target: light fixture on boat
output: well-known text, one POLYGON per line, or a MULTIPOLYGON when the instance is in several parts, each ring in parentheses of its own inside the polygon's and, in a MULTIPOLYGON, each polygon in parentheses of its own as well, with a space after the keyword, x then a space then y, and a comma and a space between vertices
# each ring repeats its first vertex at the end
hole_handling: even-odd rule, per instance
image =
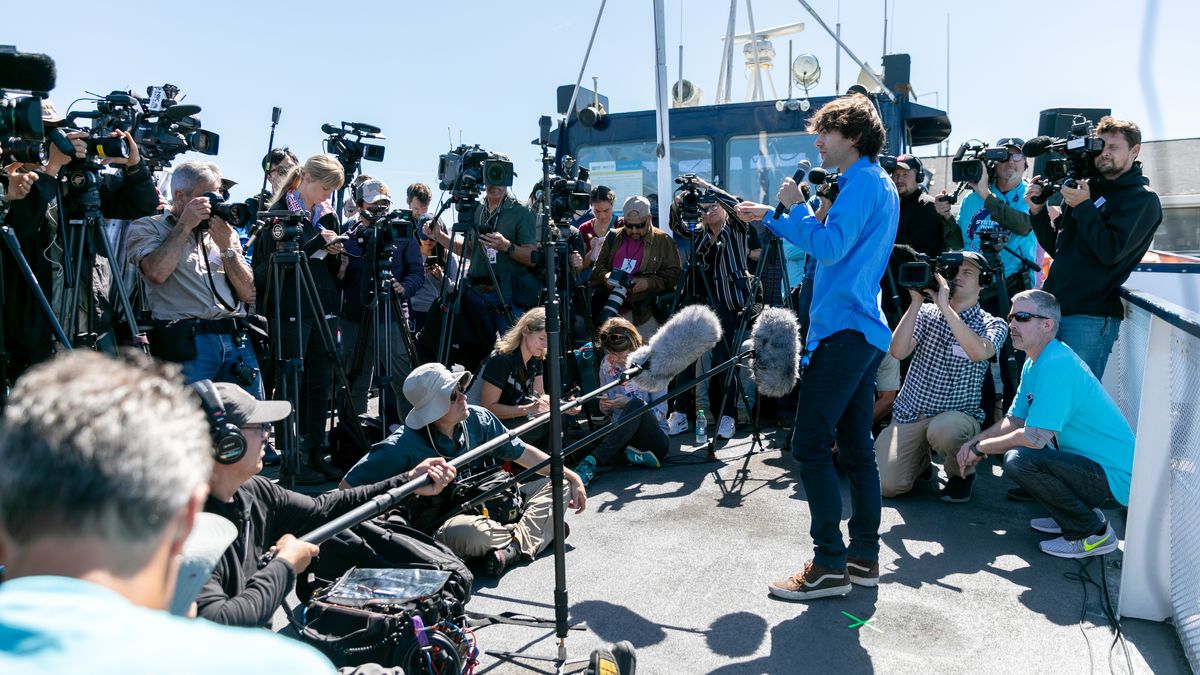
POLYGON ((694 83, 686 79, 682 79, 675 82, 672 86, 671 91, 672 107, 680 108, 697 106, 701 104, 702 92, 694 83))

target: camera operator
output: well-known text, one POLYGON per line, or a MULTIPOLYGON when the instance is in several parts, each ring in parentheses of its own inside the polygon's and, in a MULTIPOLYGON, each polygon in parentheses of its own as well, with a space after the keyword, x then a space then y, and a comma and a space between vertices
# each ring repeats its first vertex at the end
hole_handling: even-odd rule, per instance
POLYGON ((312 648, 266 632, 231 628, 173 616, 164 611, 172 600, 185 541, 202 527, 198 515, 207 493, 213 446, 205 416, 171 370, 147 364, 145 369, 83 349, 31 369, 12 391, 0 441, 0 546, 6 568, 0 591, 0 671, 7 673, 116 672, 247 672, 333 673, 332 664, 312 648))
POLYGON ((889 172, 900 199, 899 224, 895 243, 908 245, 921 254, 934 258, 946 251, 963 249, 962 232, 952 218, 947 220, 939 214, 936 201, 927 192, 922 183, 925 177, 925 170, 919 158, 911 154, 897 156, 895 165, 889 172))
MULTIPOLYGON (((592 189, 589 197, 591 210, 593 218, 579 225, 579 232, 582 237, 586 253, 583 257, 583 266, 587 275, 598 258, 604 241, 613 223, 613 214, 615 198, 615 193, 607 186, 598 185, 592 189)), ((587 277, 581 277, 585 282, 587 277)))
POLYGON ((896 359, 912 358, 907 375, 892 407, 892 421, 874 441, 883 497, 893 497, 909 492, 918 476, 932 476, 933 467, 929 460, 930 448, 944 457, 948 481, 940 499, 954 503, 969 502, 974 478, 973 469, 960 473, 955 458, 964 441, 978 433, 985 415, 980 405, 982 379, 991 357, 998 352, 1008 332, 1004 321, 984 311, 977 301, 991 270, 981 253, 963 252, 961 266, 947 268, 951 282, 935 271, 936 288, 907 289, 911 302, 894 332, 888 352, 896 359), (922 305, 925 297, 933 301, 922 305))
POLYGON ((245 442, 245 452, 238 458, 224 457, 225 463, 214 457, 205 511, 223 517, 235 525, 240 536, 226 549, 196 600, 199 616, 219 624, 243 626, 267 626, 293 587, 297 575, 303 573, 320 547, 296 538, 296 533, 303 534, 418 476, 429 474, 432 483, 419 489, 416 494, 436 495, 454 478, 455 469, 439 457, 425 460, 406 473, 354 489, 329 492, 313 497, 287 490, 261 475, 264 442, 272 423, 286 418, 292 407, 285 401, 257 401, 231 384, 217 383, 214 392, 224 410, 225 422, 239 428, 245 442), (268 552, 275 554, 269 563, 260 566, 260 559, 268 552))
MULTIPOLYGON (((340 486, 344 489, 386 479, 410 470, 431 458, 454 458, 508 431, 496 416, 484 408, 468 404, 464 388, 472 375, 468 372, 452 372, 438 362, 417 366, 405 381, 404 392, 413 406, 403 426, 377 445, 349 471, 340 486)), ((438 517, 432 508, 422 511, 427 527, 414 523, 418 529, 430 529, 458 555, 464 559, 483 558, 483 572, 494 577, 519 560, 531 560, 552 543, 552 485, 548 483, 524 501, 511 520, 500 513, 463 514, 446 519, 438 517)), ((548 459, 544 452, 518 439, 514 439, 493 450, 490 456, 459 468, 460 480, 482 471, 494 463, 511 461, 523 467, 532 466, 548 459)), ((586 505, 586 490, 579 476, 571 469, 564 469, 569 507, 581 513, 586 505)), ((541 472, 549 474, 549 464, 541 472)), ((456 503, 442 505, 453 509, 456 503)), ((432 507, 435 502, 421 505, 432 507)))
POLYGON ((655 316, 658 296, 672 292, 682 272, 678 251, 670 235, 655 227, 650 218, 650 202, 642 196, 632 196, 624 202, 622 216, 604 238, 601 248, 593 267, 590 283, 593 288, 593 307, 595 323, 601 324, 606 303, 616 304, 610 310, 632 320, 641 335, 647 339, 655 333, 659 322, 666 319, 662 316, 655 316), (615 271, 623 282, 609 280, 615 271), (624 286, 624 294, 617 286, 624 286))
POLYGON ((1111 500, 1128 505, 1135 438, 1122 412, 1077 354, 1053 337, 1059 328, 1060 308, 1053 295, 1037 289, 1015 295, 1008 320, 1014 346, 1027 354, 1018 393, 1006 417, 962 445, 957 456, 962 472, 992 454, 1004 454, 1004 472, 1050 513, 1051 517, 1033 519, 1029 526, 1037 531, 1061 536, 1040 542, 1042 552, 1056 557, 1079 558, 1103 555, 1118 549, 1118 537, 1099 508, 1111 500))
MULTIPOLYGON (((989 297, 1004 290, 1008 297, 1033 286, 1028 270, 1022 264, 1021 258, 1032 262, 1036 254, 1037 239, 1033 234, 1025 197, 1028 184, 1023 178, 1028 163, 1022 152, 1023 142, 1020 138, 1006 137, 997 141, 996 146, 1008 149, 1008 159, 995 165, 994 172, 985 171, 982 178, 971 186, 972 191, 964 198, 956 221, 962 235, 964 249, 984 252, 980 232, 1000 231, 1007 242, 998 252, 1006 282, 983 294, 983 306, 993 312, 998 313, 998 304, 989 297)), ((946 200, 936 200, 935 205, 939 214, 953 224, 956 220, 950 213, 951 203, 946 200)), ((996 270, 998 282, 1000 270, 996 270)))
MULTIPOLYGON (((281 181, 270 209, 309 213, 311 217, 302 223, 298 239, 299 251, 306 257, 324 316, 316 316, 317 308, 304 301, 306 294, 295 290, 303 281, 287 268, 280 268, 278 288, 267 289, 272 273, 273 255, 279 246, 273 236, 264 236, 257 239, 253 261, 254 285, 257 292, 259 312, 271 322, 270 330, 278 332, 282 353, 273 355, 275 362, 302 358, 303 368, 298 415, 302 456, 307 455, 307 466, 302 465, 296 477, 298 485, 316 485, 340 478, 341 473, 325 459, 326 420, 332 383, 332 363, 319 335, 317 321, 324 321, 333 334, 341 300, 339 285, 348 264, 343 245, 338 239, 339 220, 330 196, 344 184, 343 168, 334 156, 322 154, 311 157, 301 166, 292 167, 281 181), (276 303, 282 325, 274 325, 276 303)), ((278 389, 283 374, 271 363, 273 388, 278 389)))
MULTIPOLYGON (((807 338, 809 363, 801 378, 798 410, 792 438, 792 455, 798 462, 812 517, 810 532, 816 549, 815 558, 798 574, 769 586, 770 593, 793 600, 848 594, 851 582, 871 587, 878 583, 879 526, 881 515, 880 486, 871 433, 876 370, 892 339, 878 302, 879 285, 895 239, 899 205, 895 189, 876 159, 887 137, 881 120, 869 97, 853 93, 831 101, 813 114, 809 122, 824 166, 840 170, 840 196, 832 203, 825 197, 815 216, 806 204, 799 204, 795 214, 767 217, 773 207, 745 202, 736 208, 743 221, 761 218, 770 230, 817 258, 807 338), (850 549, 845 546, 839 526, 843 511, 838 478, 830 456, 836 433, 840 463, 851 483, 850 549)), ((787 177, 777 197, 786 207, 803 201, 801 189, 787 177)))
MULTIPOLYGON (((407 353, 403 332, 409 329, 402 324, 404 316, 397 312, 390 313, 391 325, 385 323, 384 303, 378 296, 364 256, 373 254, 360 249, 358 238, 374 226, 377 219, 387 214, 392 207, 389 187, 380 180, 368 179, 354 188, 354 201, 357 208, 356 219, 349 223, 348 239, 345 245, 350 260, 344 275, 344 302, 341 328, 350 388, 350 399, 357 414, 367 413, 367 394, 375 365, 376 339, 367 311, 372 308, 374 322, 385 339, 391 357, 387 369, 393 379, 387 401, 399 414, 387 413, 390 420, 408 414, 408 405, 402 394, 403 380, 413 368, 413 356, 407 353)), ((398 240, 388 245, 392 248, 390 257, 391 291, 402 300, 411 297, 425 284, 425 270, 417 242, 411 238, 398 240)))
POLYGON ((152 315, 151 353, 162 359, 180 363, 185 381, 208 380, 234 382, 261 399, 264 394, 257 359, 247 337, 246 305, 256 300, 252 273, 242 256, 242 250, 234 229, 214 211, 208 193, 218 193, 221 185, 220 169, 213 163, 193 161, 176 166, 171 177, 172 207, 169 212, 135 220, 127 230, 126 255, 129 264, 136 266, 146 282, 146 299, 152 315))
MULTIPOLYGON (((67 155, 55 143, 49 143, 46 164, 13 164, 6 167, 10 208, 4 223, 12 228, 35 278, 54 308, 60 323, 79 308, 63 308, 63 285, 64 250, 60 235, 58 200, 67 191, 60 183, 60 173, 71 161, 86 158, 86 131, 73 131, 66 134, 75 152, 67 155)), ((0 247, 3 265, 3 305, 6 316, 21 319, 4 321, 4 343, 10 355, 9 376, 13 381, 30 366, 48 358, 54 349, 50 323, 39 307, 32 289, 26 281, 7 247, 0 247)), ((104 164, 122 167, 119 173, 101 172, 98 188, 101 213, 107 218, 132 220, 155 213, 159 207, 159 197, 150 173, 140 158, 137 146, 129 132, 120 131, 111 135, 123 137, 129 148, 129 157, 104 160, 104 164)), ((108 282, 111 278, 109 261, 97 256, 91 275, 91 285, 96 307, 108 309, 108 282)), ((43 125, 49 130, 63 126, 65 122, 48 99, 41 102, 43 125)), ((86 293, 81 295, 81 307, 85 306, 86 293)), ((65 201, 63 206, 74 208, 75 204, 65 201)))
POLYGON ((1096 135, 1104 141, 1103 150, 1091 160, 1100 176, 1079 181, 1076 187, 1064 185, 1061 189, 1064 205, 1061 215, 1052 221, 1044 205, 1033 203, 1032 198, 1043 193, 1041 185, 1031 185, 1026 195, 1034 230, 1043 248, 1054 257, 1043 288, 1057 297, 1063 308, 1058 337, 1082 358, 1098 379, 1102 379, 1112 346, 1118 336, 1123 307, 1119 297, 1119 289, 1146 252, 1162 219, 1162 211, 1159 197, 1147 187, 1148 182, 1137 159, 1140 149, 1141 132, 1133 122, 1104 116, 1096 128, 1096 135))
MULTIPOLYGON (((704 281, 692 290, 694 302, 706 302, 716 312, 722 327, 722 337, 711 352, 711 361, 715 364, 725 361, 732 355, 731 343, 735 339, 742 315, 753 303, 749 287, 747 225, 738 218, 731 220, 721 202, 713 202, 705 210, 693 241, 704 281), (703 297, 708 293, 706 289, 711 289, 713 297, 703 297)), ((709 378, 707 385, 708 399, 715 419, 719 419, 717 436, 727 439, 732 438, 736 430, 735 412, 736 394, 725 387, 726 377, 709 378)))
MULTIPOLYGON (((416 232, 424 268, 424 283, 409 298, 410 317, 412 321, 414 333, 423 330, 431 306, 440 294, 444 282, 449 293, 455 289, 459 275, 459 268, 462 263, 460 257, 451 251, 439 247, 436 241, 425 236, 423 227, 416 232)), ((432 197, 430 188, 422 183, 415 183, 408 186, 406 193, 408 207, 419 224, 431 217, 428 213, 432 197)), ((440 223, 433 223, 434 227, 441 228, 440 223)))
POLYGON ((540 299, 541 282, 529 269, 533 267, 532 254, 538 242, 534 214, 509 193, 507 187, 487 186, 485 200, 475 211, 474 230, 488 232, 465 240, 451 240, 450 233, 433 223, 426 224, 426 235, 448 249, 470 260, 468 280, 472 291, 467 294, 462 319, 477 324, 484 335, 490 337, 509 329, 509 322, 503 310, 504 303, 512 306, 514 319, 521 313, 537 305, 540 299), (494 270, 497 287, 488 271, 489 266, 494 270))

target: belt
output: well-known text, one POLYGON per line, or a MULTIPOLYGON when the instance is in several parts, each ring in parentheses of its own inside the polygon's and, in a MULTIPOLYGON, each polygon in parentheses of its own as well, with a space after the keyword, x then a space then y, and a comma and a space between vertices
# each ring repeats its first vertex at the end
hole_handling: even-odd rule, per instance
MULTIPOLYGON (((473 280, 470 280, 471 287, 480 292, 495 292, 495 286, 489 283, 483 283, 473 280)), ((490 278, 488 281, 490 282, 490 278)))
POLYGON ((170 321, 157 321, 153 322, 156 327, 180 325, 191 325, 195 334, 231 334, 245 328, 244 324, 239 318, 231 317, 223 319, 185 319, 170 321))

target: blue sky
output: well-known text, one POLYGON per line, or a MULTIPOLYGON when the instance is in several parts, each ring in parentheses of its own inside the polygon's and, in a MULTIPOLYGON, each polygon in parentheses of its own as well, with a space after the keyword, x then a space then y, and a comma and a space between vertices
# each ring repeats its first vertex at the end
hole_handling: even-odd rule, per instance
MULTIPOLYGON (((0 42, 51 55, 58 62, 58 86, 51 96, 62 111, 86 90, 98 93, 170 82, 187 93, 186 102, 202 105, 204 126, 222 135, 217 160, 227 176, 251 186, 233 193, 243 197, 257 190, 273 105, 284 109, 276 138, 303 157, 321 151, 321 123, 348 120, 378 124, 388 137, 386 162, 364 163, 366 171, 398 188, 418 180, 434 185, 438 155, 460 139, 511 155, 518 167, 517 192, 523 195, 540 171, 534 139, 539 115, 555 113, 555 87, 576 80, 599 5, 598 0, 563 2, 359 2, 340 5, 299 0, 276 4, 213 0, 207 3, 59 2, 51 15, 38 3, 6 3, 0 42)), ((947 12, 950 16, 950 115, 956 129, 950 140, 1034 135, 1038 110, 1059 106, 1106 107, 1141 124, 1147 140, 1200 136, 1200 93, 1193 70, 1200 57, 1194 30, 1200 23, 1200 2, 1185 0, 1074 3, 1021 0, 964 3, 941 0, 895 0, 890 3, 888 51, 912 54, 912 81, 922 103, 947 105, 947 12)), ((653 107, 653 9, 649 0, 609 0, 583 81, 589 87, 593 75, 616 113, 653 107)), ((715 96, 723 33, 730 8, 726 0, 666 0, 669 77, 676 78, 682 24, 685 75, 703 90, 706 104, 715 96)), ((802 20, 807 29, 792 38, 795 53, 811 52, 820 59, 824 75, 812 95, 835 94, 834 43, 797 1, 759 0, 752 5, 757 30, 802 20)), ((843 38, 860 58, 877 67, 883 49, 883 0, 840 2, 843 38)), ((776 90, 785 97, 787 38, 777 39, 776 90)), ((839 19, 837 0, 809 2, 831 26, 839 19)), ((734 70, 734 100, 741 100, 746 84, 740 52, 734 70)), ((859 68, 842 57, 841 89, 854 82, 859 68)), ((738 3, 738 32, 749 32, 745 1, 738 3)))

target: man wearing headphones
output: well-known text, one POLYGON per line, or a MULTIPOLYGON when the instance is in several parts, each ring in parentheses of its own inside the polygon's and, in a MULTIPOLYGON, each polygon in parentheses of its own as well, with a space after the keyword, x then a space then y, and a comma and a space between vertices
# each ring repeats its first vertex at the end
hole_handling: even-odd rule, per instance
POLYGON ((912 301, 894 332, 888 352, 899 361, 913 356, 908 373, 893 407, 892 421, 874 441, 883 497, 894 497, 911 490, 918 477, 928 480, 934 476, 929 452, 931 448, 944 457, 948 480, 940 499, 955 503, 969 502, 974 476, 973 469, 962 472, 954 458, 964 442, 978 433, 985 415, 980 406, 982 380, 990 358, 998 352, 1008 333, 1005 321, 989 314, 978 305, 981 289, 991 283, 992 272, 982 254, 963 251, 963 260, 950 281, 935 273, 936 289, 908 289, 912 301), (933 303, 923 304, 927 297, 933 303))
POLYGON ((263 443, 273 422, 284 419, 292 409, 287 401, 258 401, 235 385, 202 381, 192 385, 208 415, 213 435, 214 459, 205 511, 224 517, 236 526, 239 536, 223 555, 196 600, 198 615, 222 625, 267 626, 293 585, 297 574, 303 572, 320 548, 293 536, 308 531, 418 476, 428 474, 432 482, 417 490, 417 494, 436 495, 455 477, 455 469, 439 457, 428 459, 394 478, 349 490, 340 490, 312 497, 283 489, 258 473, 262 470, 263 443), (274 554, 269 563, 259 565, 264 552, 274 554))

